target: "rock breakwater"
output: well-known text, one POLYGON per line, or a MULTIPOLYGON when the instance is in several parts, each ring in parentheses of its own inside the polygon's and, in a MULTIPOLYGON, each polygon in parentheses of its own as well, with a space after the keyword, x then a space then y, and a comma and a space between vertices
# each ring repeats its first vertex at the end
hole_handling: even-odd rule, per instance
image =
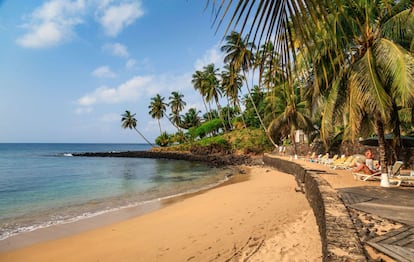
POLYGON ((239 165, 243 164, 248 165, 255 165, 262 164, 262 157, 252 157, 248 155, 222 154, 203 155, 188 153, 190 152, 172 151, 127 151, 125 152, 96 152, 74 153, 71 155, 78 157, 119 157, 142 158, 169 159, 176 160, 196 161, 205 162, 213 166, 239 165))

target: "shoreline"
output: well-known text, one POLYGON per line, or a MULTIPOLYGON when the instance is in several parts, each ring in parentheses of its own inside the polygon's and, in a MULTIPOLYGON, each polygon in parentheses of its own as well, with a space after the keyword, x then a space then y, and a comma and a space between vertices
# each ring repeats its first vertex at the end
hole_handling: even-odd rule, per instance
MULTIPOLYGON (((53 240, 46 240, 37 235, 38 243, 8 252, 0 252, 0 259, 4 258, 9 261, 20 261, 21 258, 42 261, 59 258, 60 260, 70 253, 72 257, 65 258, 69 261, 80 260, 117 260, 136 261, 138 256, 145 261, 179 261, 204 258, 215 259, 221 261, 233 256, 240 257, 249 251, 259 254, 266 242, 279 233, 285 234, 285 226, 301 219, 302 215, 306 220, 299 223, 309 229, 313 229, 310 238, 318 238, 312 243, 318 245, 316 257, 321 257, 320 239, 316 223, 308 220, 314 219, 311 209, 304 195, 294 191, 296 183, 292 176, 262 167, 245 167, 251 170, 249 178, 243 181, 232 181, 193 195, 169 200, 160 207, 139 216, 129 213, 119 221, 110 221, 105 225, 99 225, 92 230, 81 226, 73 227, 73 223, 64 230, 72 232, 69 236, 58 236, 53 240), (102 243, 96 245, 89 242, 95 239, 102 239, 102 243), (161 244, 172 246, 162 250, 161 244), (213 238, 206 236, 213 232, 213 238), (311 215, 302 213, 307 210, 311 215), (237 252, 233 249, 237 246, 239 248, 237 252), (119 241, 123 244, 113 244, 119 241), (282 201, 287 198, 291 201, 282 201), (45 252, 52 249, 54 252, 45 252), (204 244, 199 245, 195 242, 204 244)), ((304 253, 300 248, 294 247, 290 252, 304 253)), ((302 242, 302 231, 298 229, 296 233, 301 235, 296 237, 302 242)), ((96 225, 96 219, 92 218, 88 223, 96 225)), ((107 222, 115 217, 109 216, 107 222)), ((308 250, 305 257, 309 257, 308 250)))
POLYGON ((107 225, 147 214, 163 208, 169 205, 206 192, 215 188, 245 181, 250 178, 246 173, 246 167, 242 166, 223 166, 219 168, 229 169, 228 173, 223 180, 212 184, 206 185, 202 187, 179 193, 132 204, 124 206, 120 206, 95 212, 88 215, 81 215, 66 220, 58 221, 52 223, 48 222, 35 228, 19 232, 0 240, 0 252, 6 252, 25 247, 39 242, 53 240, 58 238, 65 237, 82 232, 86 230, 90 230, 107 225), (75 230, 71 229, 73 225, 75 230))

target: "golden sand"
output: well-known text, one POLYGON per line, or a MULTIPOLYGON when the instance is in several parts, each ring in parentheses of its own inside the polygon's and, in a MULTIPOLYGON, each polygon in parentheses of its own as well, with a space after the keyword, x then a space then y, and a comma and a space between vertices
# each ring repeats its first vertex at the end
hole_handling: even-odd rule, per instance
POLYGON ((322 261, 321 242, 316 221, 304 194, 295 192, 296 183, 293 176, 279 172, 269 168, 251 167, 248 172, 251 179, 245 181, 215 188, 206 192, 170 204, 165 207, 147 214, 57 239, 45 241, 6 252, 0 253, 0 261, 147 261, 244 261, 247 257, 249 261, 322 261))

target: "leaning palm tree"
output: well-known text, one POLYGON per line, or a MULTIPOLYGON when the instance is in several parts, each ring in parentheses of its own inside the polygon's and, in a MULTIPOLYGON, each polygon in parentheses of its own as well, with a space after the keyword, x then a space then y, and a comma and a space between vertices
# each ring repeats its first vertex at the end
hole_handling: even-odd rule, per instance
POLYGON ((148 108, 150 109, 149 114, 150 114, 152 118, 157 119, 160 131, 160 135, 162 132, 160 120, 160 119, 164 117, 166 111, 166 107, 167 105, 164 101, 165 98, 160 96, 158 93, 155 97, 151 98, 151 102, 148 108))
POLYGON ((137 125, 137 121, 135 117, 136 114, 131 114, 130 111, 126 110, 124 114, 121 115, 122 126, 125 130, 126 128, 133 129, 150 145, 153 146, 153 144, 147 139, 142 134, 136 127, 137 125))
POLYGON ((256 48, 253 42, 248 42, 248 36, 243 38, 241 34, 237 32, 233 31, 230 35, 226 36, 226 43, 220 48, 225 54, 224 62, 229 63, 231 69, 237 72, 243 72, 243 78, 245 82, 245 86, 247 90, 247 95, 250 100, 260 124, 268 138, 271 143, 276 146, 265 125, 257 107, 253 100, 250 90, 247 75, 249 70, 254 67, 255 56, 253 52, 256 48))

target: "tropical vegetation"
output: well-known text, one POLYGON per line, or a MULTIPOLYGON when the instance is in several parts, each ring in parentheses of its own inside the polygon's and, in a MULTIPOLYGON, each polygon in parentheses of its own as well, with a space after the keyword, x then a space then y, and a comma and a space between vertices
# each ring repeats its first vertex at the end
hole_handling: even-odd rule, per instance
MULTIPOLYGON (((172 92, 168 104, 163 102, 164 98, 158 95, 151 99, 150 115, 157 120, 165 117, 168 105, 170 113, 168 118, 178 131, 177 135, 169 135, 160 131, 161 135, 157 140, 160 146, 184 143, 198 143, 205 140, 212 141, 218 135, 234 142, 231 135, 249 130, 246 134, 259 130, 265 140, 260 143, 262 150, 290 141, 295 146, 294 131, 302 129, 312 141, 321 141, 328 151, 335 141, 355 141, 360 137, 366 137, 374 135, 378 137, 381 164, 385 165, 399 158, 403 146, 400 138, 402 134, 413 135, 414 103, 414 7, 410 0, 312 1, 283 1, 277 0, 251 1, 207 1, 212 6, 217 26, 228 28, 222 48, 225 66, 221 69, 212 64, 194 72, 191 82, 195 91, 199 93, 203 101, 204 109, 189 108, 187 112, 183 113, 186 108, 183 95, 178 92, 172 92), (386 146, 385 137, 386 133, 392 133, 394 138, 391 146, 386 146), (230 30, 238 27, 239 32, 230 30)), ((250 151, 261 151, 257 148, 250 151)), ((232 144, 232 149, 238 149, 232 144)))

